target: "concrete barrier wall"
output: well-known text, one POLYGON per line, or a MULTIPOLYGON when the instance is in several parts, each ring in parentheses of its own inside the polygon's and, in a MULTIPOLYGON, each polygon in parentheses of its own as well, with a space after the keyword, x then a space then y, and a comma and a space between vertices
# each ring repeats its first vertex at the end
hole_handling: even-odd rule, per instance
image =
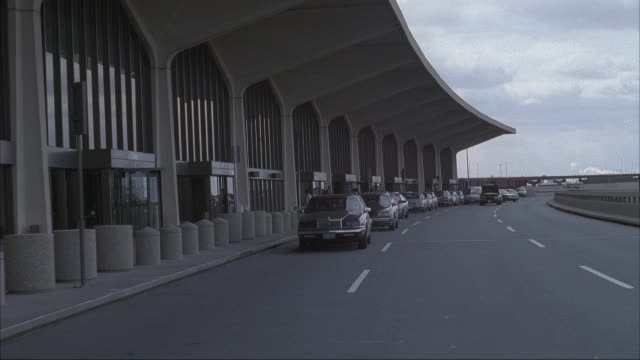
POLYGON ((562 206, 587 212, 585 215, 591 215, 596 216, 600 213, 603 218, 613 217, 609 220, 616 220, 617 217, 622 222, 636 224, 640 224, 640 192, 636 191, 600 191, 578 190, 569 190, 555 193, 553 203, 562 206))

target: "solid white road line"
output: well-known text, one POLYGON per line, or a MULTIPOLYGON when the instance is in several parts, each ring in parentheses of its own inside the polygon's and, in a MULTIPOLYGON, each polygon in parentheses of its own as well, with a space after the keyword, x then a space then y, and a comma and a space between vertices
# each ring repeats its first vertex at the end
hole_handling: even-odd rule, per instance
POLYGON ((628 289, 633 289, 633 286, 627 284, 617 280, 604 274, 597 271, 589 267, 585 266, 580 266, 582 269, 590 272, 602 278, 622 287, 628 289))
POLYGON ((503 221, 499 219, 497 220, 499 223, 503 223, 503 221))
POLYGON ((424 218, 426 219, 424 220, 428 220, 432 217, 428 216, 424 218))
POLYGON ((367 276, 370 271, 371 270, 365 269, 367 270, 363 270, 362 272, 347 291, 347 293, 354 293, 356 292, 358 288, 367 276))
POLYGON ((508 226, 507 229, 512 232, 516 232, 512 227, 508 226))
POLYGON ((413 226, 417 225, 421 223, 421 221, 416 221, 418 222, 413 223, 413 226))
POLYGON ((382 248, 381 252, 386 252, 391 245, 393 243, 389 242, 382 248))
POLYGON ((401 232, 401 234, 405 234, 409 229, 408 228, 404 230, 401 232))
POLYGON ((543 248, 546 246, 533 239, 528 239, 528 241, 529 241, 537 246, 541 248, 543 248))

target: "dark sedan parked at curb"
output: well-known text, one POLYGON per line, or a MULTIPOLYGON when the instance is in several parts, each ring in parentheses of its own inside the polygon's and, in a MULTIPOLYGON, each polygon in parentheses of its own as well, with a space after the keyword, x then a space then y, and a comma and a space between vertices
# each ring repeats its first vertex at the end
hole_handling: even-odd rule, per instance
POLYGON ((454 205, 452 197, 449 191, 435 191, 438 201, 438 206, 449 206, 454 205))
POLYGON ((357 195, 323 195, 312 197, 300 216, 298 230, 299 248, 304 249, 317 242, 356 242, 359 249, 365 249, 370 241, 372 221, 368 213, 372 210, 367 207, 361 197, 357 195))
POLYGON ((464 195, 464 203, 466 204, 470 204, 479 203, 480 201, 480 196, 482 191, 482 187, 471 187, 468 191, 468 193, 464 195))
POLYGON ((361 195, 367 207, 371 208, 370 216, 373 222, 373 227, 388 227, 390 231, 399 227, 399 207, 392 199, 390 194, 386 192, 382 193, 371 192, 369 193, 365 193, 361 195))

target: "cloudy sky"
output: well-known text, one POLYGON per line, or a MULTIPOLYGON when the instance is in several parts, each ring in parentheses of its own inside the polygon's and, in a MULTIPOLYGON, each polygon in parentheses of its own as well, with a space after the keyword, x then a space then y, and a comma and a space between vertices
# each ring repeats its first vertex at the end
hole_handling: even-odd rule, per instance
MULTIPOLYGON (((469 149, 470 174, 475 177, 479 168, 479 176, 499 175, 501 162, 503 175, 507 166, 509 175, 567 174, 586 170, 625 171, 639 171, 640 83, 639 36, 640 0, 398 0, 411 31, 428 59, 447 83, 465 100, 482 112, 517 129, 517 135, 506 135, 469 149)), ((459 176, 466 176, 466 155, 462 152, 458 154, 459 176)))

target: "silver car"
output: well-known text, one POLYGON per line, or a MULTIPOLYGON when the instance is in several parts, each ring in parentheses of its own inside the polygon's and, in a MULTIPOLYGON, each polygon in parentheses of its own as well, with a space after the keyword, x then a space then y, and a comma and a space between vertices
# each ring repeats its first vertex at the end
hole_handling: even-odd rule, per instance
POLYGON ((430 209, 429 202, 427 198, 423 193, 415 192, 407 193, 406 192, 405 196, 408 201, 409 211, 418 211, 425 212, 430 209))

